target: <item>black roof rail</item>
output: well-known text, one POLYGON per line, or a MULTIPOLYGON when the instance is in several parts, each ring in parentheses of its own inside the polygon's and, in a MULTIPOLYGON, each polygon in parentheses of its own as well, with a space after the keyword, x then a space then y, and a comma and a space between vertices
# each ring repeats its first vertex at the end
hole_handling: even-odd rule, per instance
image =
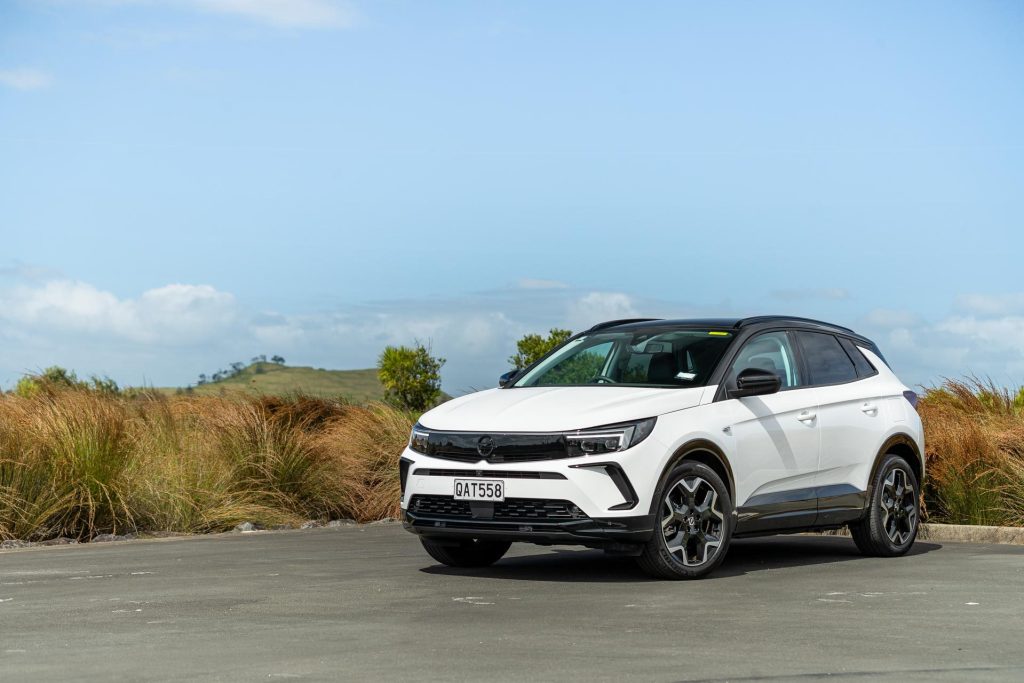
POLYGON ((738 321, 735 326, 737 329, 755 324, 767 322, 799 322, 819 325, 830 328, 842 330, 851 334, 858 335, 855 331, 849 328, 820 320, 794 316, 771 315, 744 318, 738 321))
POLYGON ((597 324, 585 331, 588 332, 594 332, 603 329, 631 323, 648 322, 662 320, 658 318, 631 318, 629 319, 621 319, 608 321, 597 324))

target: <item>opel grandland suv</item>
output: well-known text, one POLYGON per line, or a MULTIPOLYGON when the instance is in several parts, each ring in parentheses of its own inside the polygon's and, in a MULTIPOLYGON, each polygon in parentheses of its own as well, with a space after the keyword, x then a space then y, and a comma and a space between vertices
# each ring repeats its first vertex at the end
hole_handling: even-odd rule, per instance
POLYGON ((844 327, 795 317, 768 316, 740 319, 672 320, 636 319, 605 322, 575 336, 525 370, 501 376, 499 387, 453 399, 422 415, 399 462, 405 527, 419 536, 426 552, 438 562, 455 567, 481 567, 498 561, 514 542, 581 545, 634 556, 648 574, 670 579, 703 577, 724 560, 731 538, 848 526, 859 550, 868 555, 895 556, 908 552, 917 535, 919 490, 924 474, 922 425, 915 409, 917 396, 898 380, 873 342, 844 327))

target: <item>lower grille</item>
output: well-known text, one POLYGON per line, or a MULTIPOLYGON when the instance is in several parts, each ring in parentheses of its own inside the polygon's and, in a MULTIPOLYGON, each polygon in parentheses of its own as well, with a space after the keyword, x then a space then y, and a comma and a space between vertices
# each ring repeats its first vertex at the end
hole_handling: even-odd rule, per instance
POLYGON ((451 496, 429 495, 416 495, 411 498, 409 508, 410 512, 438 517, 457 519, 469 519, 480 518, 479 511, 480 506, 493 506, 493 515, 485 518, 500 521, 522 521, 526 520, 541 521, 561 521, 587 519, 586 514, 570 501, 560 500, 509 498, 502 502, 484 503, 457 500, 451 496), (474 515, 475 508, 478 514, 474 515))

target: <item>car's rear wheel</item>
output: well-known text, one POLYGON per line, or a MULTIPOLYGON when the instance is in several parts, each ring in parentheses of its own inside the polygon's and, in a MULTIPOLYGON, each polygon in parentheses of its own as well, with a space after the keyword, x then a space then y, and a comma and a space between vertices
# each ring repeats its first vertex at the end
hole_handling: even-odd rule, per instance
POLYGON ((447 543, 421 538, 421 542, 425 550, 432 558, 443 564, 454 567, 482 567, 491 565, 501 559, 508 550, 512 543, 506 542, 486 541, 475 539, 447 543))
POLYGON ((712 469, 700 463, 684 461, 669 472, 660 486, 656 495, 660 503, 657 509, 655 530, 652 538, 645 546, 637 561, 643 570, 656 578, 673 579, 694 579, 703 577, 719 565, 727 552, 733 528, 733 512, 731 499, 726 485, 712 469))
POLYGON ((862 519, 849 525, 851 535, 859 550, 865 555, 878 556, 897 556, 905 554, 913 544, 919 528, 919 484, 911 467, 903 457, 895 454, 888 454, 875 475, 868 509, 862 519))

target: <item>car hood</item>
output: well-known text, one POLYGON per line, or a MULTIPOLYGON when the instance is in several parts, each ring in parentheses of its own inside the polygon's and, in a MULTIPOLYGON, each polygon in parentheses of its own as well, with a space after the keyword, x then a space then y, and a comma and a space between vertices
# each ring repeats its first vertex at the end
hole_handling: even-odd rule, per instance
POLYGON ((424 414, 419 421, 425 428, 444 431, 534 432, 568 431, 651 417, 699 405, 705 387, 666 389, 604 385, 592 387, 533 387, 485 390, 451 400, 424 414))

